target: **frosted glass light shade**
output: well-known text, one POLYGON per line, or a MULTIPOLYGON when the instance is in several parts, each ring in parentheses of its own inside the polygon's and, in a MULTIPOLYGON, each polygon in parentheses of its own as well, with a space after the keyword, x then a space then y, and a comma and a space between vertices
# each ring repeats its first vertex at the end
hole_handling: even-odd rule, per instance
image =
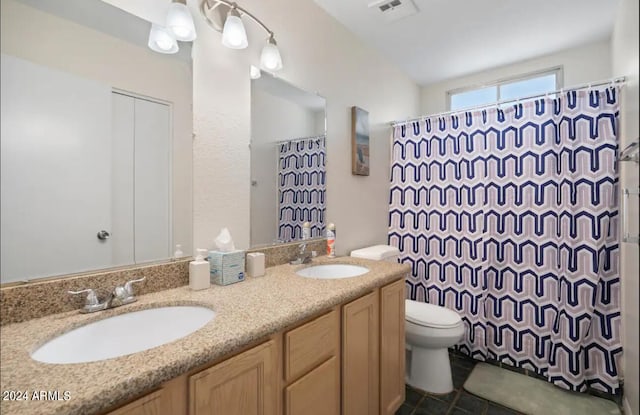
POLYGON ((166 28, 156 24, 152 24, 149 36, 148 47, 153 50, 160 53, 171 54, 175 53, 179 50, 176 39, 172 32, 166 28))
POLYGON ((281 56, 278 48, 274 39, 270 38, 267 43, 262 50, 261 57, 261 66, 265 69, 269 71, 276 71, 281 70, 283 66, 281 56))
POLYGON ((253 65, 251 65, 250 70, 250 78, 253 79, 257 79, 261 77, 261 73, 260 69, 253 65))
POLYGON ((232 9, 226 19, 223 27, 222 44, 227 47, 233 49, 243 49, 248 46, 248 42, 246 32, 242 21, 235 11, 232 9))
POLYGON ((167 12, 166 26, 173 34, 177 40, 184 41, 192 41, 196 39, 196 33, 193 19, 186 5, 181 3, 174 2, 169 7, 168 14, 167 12))

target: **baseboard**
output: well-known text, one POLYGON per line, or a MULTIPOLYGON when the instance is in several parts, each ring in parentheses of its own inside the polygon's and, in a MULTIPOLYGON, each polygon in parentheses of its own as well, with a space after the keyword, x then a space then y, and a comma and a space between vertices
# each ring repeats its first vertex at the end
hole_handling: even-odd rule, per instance
POLYGON ((624 397, 623 398, 623 403, 624 415, 634 415, 629 402, 626 396, 624 397))

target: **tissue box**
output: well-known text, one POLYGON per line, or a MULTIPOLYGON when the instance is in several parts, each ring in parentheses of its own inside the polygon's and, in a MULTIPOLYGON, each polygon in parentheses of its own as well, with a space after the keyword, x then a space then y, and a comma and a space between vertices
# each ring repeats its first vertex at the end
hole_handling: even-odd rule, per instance
POLYGON ((210 279, 211 283, 222 285, 226 285, 238 282, 243 281, 245 277, 245 251, 241 250, 237 250, 229 252, 209 251, 210 279))

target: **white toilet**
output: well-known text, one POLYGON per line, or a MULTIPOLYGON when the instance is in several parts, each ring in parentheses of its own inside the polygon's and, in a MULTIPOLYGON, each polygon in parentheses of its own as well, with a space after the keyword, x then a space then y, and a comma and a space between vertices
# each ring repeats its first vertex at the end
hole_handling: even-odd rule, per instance
POLYGON ((453 385, 448 348, 456 344, 462 337, 464 333, 464 327, 461 318, 455 311, 436 305, 409 300, 405 300, 405 324, 406 346, 408 351, 406 366, 407 370, 406 383, 416 388, 435 394, 444 394, 453 391, 453 385))
MULTIPOLYGON (((445 394, 453 391, 453 385, 448 348, 456 344, 462 337, 464 333, 464 327, 460 316, 453 310, 427 303, 409 300, 405 300, 405 328, 407 355, 406 368, 406 383, 413 387, 435 394, 445 394)), ((385 245, 377 245, 352 251, 350 256, 375 260, 397 262, 399 255, 399 249, 385 245)))

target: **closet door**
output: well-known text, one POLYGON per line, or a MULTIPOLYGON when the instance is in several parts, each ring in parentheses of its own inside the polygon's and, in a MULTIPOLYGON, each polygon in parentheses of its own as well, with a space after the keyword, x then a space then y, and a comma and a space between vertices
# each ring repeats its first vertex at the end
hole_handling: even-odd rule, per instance
POLYGON ((135 119, 134 115, 135 101, 133 97, 114 92, 112 92, 112 133, 111 148, 112 152, 111 165, 111 215, 112 219, 111 236, 107 242, 112 245, 113 265, 117 266, 135 263, 134 252, 134 184, 133 179, 135 119))
POLYGON ((134 232, 135 262, 138 263, 168 258, 170 254, 170 120, 170 109, 168 105, 136 98, 135 103, 134 178, 134 232))
POLYGON ((169 106, 135 97, 118 92, 112 92, 112 174, 111 178, 112 188, 111 210, 113 222, 110 242, 113 247, 113 265, 120 265, 144 262, 168 258, 170 251, 170 213, 169 209, 170 203, 170 110, 169 106))
POLYGON ((1 162, 1 271, 4 282, 71 273, 111 266, 111 244, 97 239, 97 232, 111 229, 110 191, 111 88, 107 85, 11 56, 2 53, 0 76, 1 80, 1 162))

